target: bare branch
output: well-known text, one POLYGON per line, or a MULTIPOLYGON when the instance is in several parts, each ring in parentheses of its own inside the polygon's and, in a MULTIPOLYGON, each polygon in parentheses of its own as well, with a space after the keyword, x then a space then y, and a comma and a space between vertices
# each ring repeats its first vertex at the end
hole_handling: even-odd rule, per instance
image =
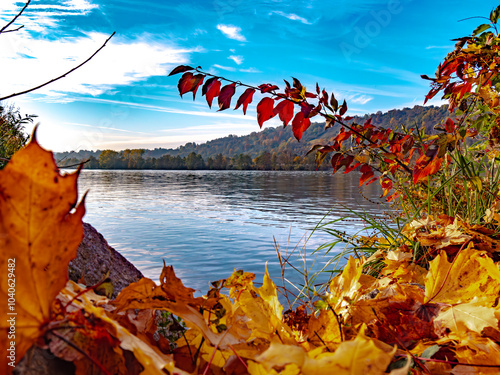
POLYGON ((5 30, 7 31, 2 32, 3 34, 13 32, 19 31, 20 29, 24 28, 24 25, 19 26, 18 28, 10 30, 5 30))
MULTIPOLYGON (((15 22, 17 18, 21 15, 28 6, 30 4, 31 0, 28 0, 26 4, 24 6, 12 20, 0 30, 0 34, 8 32, 11 32, 9 31, 5 31, 9 26, 15 22)), ((10 30, 13 31, 18 31, 16 30, 10 30)))
POLYGON ((80 64, 63 74, 53 79, 42 84, 24 91, 17 93, 12 94, 4 97, 0 97, 0 101, 2 101, 14 97, 26 94, 39 89, 56 81, 65 77, 69 74, 73 72, 78 69, 89 61, 101 50, 105 47, 108 42, 115 34, 115 32, 113 32, 99 49, 96 50, 90 57, 80 64))

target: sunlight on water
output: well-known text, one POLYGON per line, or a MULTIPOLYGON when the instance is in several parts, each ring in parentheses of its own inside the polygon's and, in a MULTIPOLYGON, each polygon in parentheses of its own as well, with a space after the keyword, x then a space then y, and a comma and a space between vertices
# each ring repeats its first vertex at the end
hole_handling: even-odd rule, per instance
MULTIPOLYGON (((122 171, 84 170, 79 180, 80 193, 89 190, 87 201, 87 213, 84 219, 102 233, 109 243, 142 271, 145 276, 158 280, 163 263, 172 264, 177 274, 187 286, 206 293, 210 281, 228 277, 236 269, 257 273, 256 281, 261 281, 266 261, 273 279, 282 275, 273 241, 274 237, 282 250, 304 247, 304 239, 330 209, 329 220, 352 215, 349 210, 369 212, 379 216, 386 207, 370 203, 358 194, 359 175, 333 175, 329 172, 197 171, 122 171)), ((315 232, 306 245, 308 268, 315 256, 309 255, 320 245, 333 240, 327 233, 315 232)), ((362 221, 338 222, 335 228, 353 234, 364 227, 362 221)), ((363 189, 363 195, 376 200, 381 191, 375 183, 363 189)), ((312 270, 316 270, 327 262, 329 258, 319 256, 312 270)), ((295 282, 300 283, 300 274, 290 270, 286 276, 295 282)), ((301 268, 300 260, 295 257, 296 267, 301 268)))

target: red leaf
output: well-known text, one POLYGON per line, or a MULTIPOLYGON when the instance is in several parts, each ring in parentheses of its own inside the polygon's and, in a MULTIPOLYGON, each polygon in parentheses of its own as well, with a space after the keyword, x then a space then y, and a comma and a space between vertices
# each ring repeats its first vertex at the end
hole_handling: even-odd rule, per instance
POLYGON ((193 86, 191 90, 189 90, 193 92, 193 100, 195 100, 195 96, 198 89, 201 84, 202 84, 205 77, 206 76, 202 74, 198 74, 193 77, 193 86))
POLYGON ((361 163, 357 162, 359 163, 355 163, 348 168, 347 165, 345 170, 344 173, 345 174, 349 173, 361 165, 361 163))
POLYGON ((455 125, 454 121, 450 118, 446 119, 445 128, 448 133, 452 133, 455 129, 455 125))
POLYGON ((351 135, 351 131, 345 132, 343 128, 341 130, 335 138, 335 142, 336 141, 340 143, 341 143, 345 140, 349 138, 351 135))
POLYGON ((298 112, 295 116, 292 122, 292 130, 297 140, 298 140, 299 142, 302 137, 303 132, 311 125, 310 121, 308 118, 304 118, 304 114, 302 112, 298 112))
POLYGON ((285 128, 293 117, 294 107, 294 103, 288 100, 284 100, 279 103, 276 106, 273 111, 274 115, 279 114, 279 117, 283 124, 285 128))
POLYGON ((232 83, 225 86, 221 89, 218 97, 219 111, 225 110, 226 109, 230 107, 231 103, 231 99, 235 92, 236 83, 232 83))
POLYGON ((202 95, 206 95, 206 99, 209 106, 211 109, 212 102, 214 97, 218 96, 220 92, 221 82, 215 77, 213 77, 206 81, 202 89, 202 95))
POLYGON ((257 118, 259 126, 262 128, 263 123, 276 115, 273 112, 274 103, 274 99, 265 97, 258 103, 257 108, 257 118))
POLYGON ((180 73, 192 70, 194 70, 195 69, 191 67, 186 65, 179 65, 170 72, 168 76, 171 76, 180 73))
POLYGON ((440 150, 440 146, 433 144, 428 147, 426 152, 417 159, 413 172, 413 181, 415 185, 417 183, 428 176, 433 174, 437 172, 441 166, 442 162, 442 158, 438 158, 437 156, 440 150))
POLYGON ((333 169, 333 174, 335 174, 337 170, 342 166, 338 164, 340 163, 340 162, 343 158, 343 154, 341 153, 337 153, 332 157, 331 162, 333 169))
POLYGON ((310 117, 310 112, 314 110, 314 106, 306 102, 302 102, 300 105, 301 107, 301 111, 303 114, 305 119, 306 118, 310 117))
POLYGON ((307 92, 306 91, 305 96, 308 98, 317 98, 317 95, 313 93, 307 92))
POLYGON ((342 116, 346 113, 347 109, 347 104, 345 100, 344 101, 340 109, 339 114, 341 116, 342 116))
POLYGON ((192 87, 193 74, 189 72, 185 73, 184 73, 178 83, 178 88, 181 98, 184 93, 189 92, 192 87))
POLYGON ((183 75, 179 81, 178 86, 179 92, 181 96, 186 93, 192 91, 193 93, 193 100, 197 90, 199 86, 203 81, 205 75, 201 74, 194 75, 188 72, 183 74, 183 75))
POLYGON ((292 76, 293 82, 293 87, 297 88, 298 90, 302 90, 303 86, 301 84, 299 80, 293 77, 292 76))
POLYGON ((239 108, 242 104, 243 106, 242 110, 245 115, 246 115, 246 111, 249 103, 251 103, 253 98, 253 94, 255 93, 255 90, 251 88, 247 88, 245 91, 239 98, 236 105, 235 110, 239 108))
POLYGON ((383 190, 383 194, 380 196, 382 197, 386 196, 389 192, 392 189, 393 185, 392 181, 388 178, 385 178, 380 181, 381 186, 383 190))
POLYGON ((279 89, 278 86, 269 84, 261 84, 261 85, 257 87, 260 89, 261 93, 266 93, 275 90, 279 89))
POLYGON ((362 176, 360 177, 359 186, 361 186, 368 180, 374 176, 374 173, 369 165, 365 164, 360 168, 360 169, 362 176))

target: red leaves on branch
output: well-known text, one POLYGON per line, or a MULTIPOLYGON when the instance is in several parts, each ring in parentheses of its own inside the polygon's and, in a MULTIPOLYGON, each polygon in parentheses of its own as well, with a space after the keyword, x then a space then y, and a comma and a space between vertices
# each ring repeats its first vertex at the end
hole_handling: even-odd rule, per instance
POLYGON ((237 84, 233 83, 225 86, 221 89, 218 97, 219 111, 222 111, 229 108, 231 104, 231 99, 235 92, 236 85, 237 84))
POLYGON ((283 124, 285 128, 291 120, 292 120, 294 111, 294 103, 288 100, 283 100, 277 104, 273 111, 274 115, 279 114, 279 117, 283 124))
POLYGON ((207 103, 211 109, 212 102, 214 97, 216 97, 219 95, 221 86, 221 82, 215 77, 213 77, 206 81, 202 89, 202 95, 206 96, 207 103))
POLYGON ((246 115, 246 111, 249 103, 251 103, 253 98, 253 94, 255 93, 255 90, 251 88, 247 88, 245 91, 239 98, 236 105, 235 110, 239 108, 242 104, 242 109, 244 114, 246 115))
POLYGON ((274 105, 274 99, 266 97, 265 97, 258 103, 257 108, 257 118, 259 126, 262 128, 264 122, 269 120, 270 119, 276 115, 273 111, 274 105))
POLYGON ((305 118, 303 112, 301 111, 296 114, 292 122, 292 130, 295 137, 299 142, 302 137, 303 133, 309 127, 311 123, 309 119, 310 118, 305 118))

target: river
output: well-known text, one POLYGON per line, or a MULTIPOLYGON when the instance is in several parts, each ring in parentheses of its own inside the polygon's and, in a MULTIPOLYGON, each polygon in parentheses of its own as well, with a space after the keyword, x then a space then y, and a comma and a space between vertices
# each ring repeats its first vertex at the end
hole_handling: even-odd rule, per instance
MULTIPOLYGON (((164 261, 174 266, 174 270, 186 285, 204 293, 209 289, 209 282, 228 277, 237 268, 257 274, 256 281, 261 281, 266 261, 271 275, 278 283, 281 273, 274 240, 284 254, 296 249, 289 260, 299 269, 303 268, 306 253, 306 267, 315 272, 325 265, 331 257, 311 254, 319 245, 332 241, 332 236, 317 231, 306 241, 313 228, 330 212, 326 220, 330 221, 343 216, 353 216, 352 211, 365 211, 379 216, 385 208, 381 205, 372 204, 358 193, 359 173, 333 175, 329 172, 283 171, 169 171, 135 170, 83 170, 79 180, 80 194, 88 190, 86 220, 107 238, 108 243, 121 253, 147 276, 157 281, 164 261)), ((335 229, 351 233, 361 230, 365 225, 360 219, 335 223, 335 229)), ((381 193, 377 182, 363 189, 363 195, 376 200, 381 193)), ((302 275, 288 267, 285 276, 294 283, 301 283, 302 275)), ((336 246, 329 255, 342 250, 343 246, 336 246)))

